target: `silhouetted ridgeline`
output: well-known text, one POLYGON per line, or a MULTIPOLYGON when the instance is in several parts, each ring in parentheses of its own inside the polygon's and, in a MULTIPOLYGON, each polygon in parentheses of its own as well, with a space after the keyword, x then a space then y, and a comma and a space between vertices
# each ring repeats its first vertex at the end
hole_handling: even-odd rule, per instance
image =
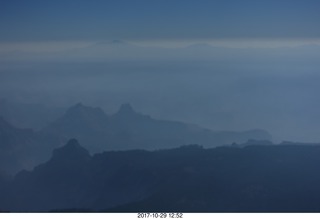
POLYGON ((5 192, 1 194, 0 210, 21 211, 94 211, 119 212, 139 212, 143 211, 154 212, 164 211, 201 212, 320 212, 320 175, 318 169, 320 165, 320 145, 271 145, 265 146, 253 145, 242 148, 228 147, 220 147, 212 149, 205 149, 197 145, 191 145, 173 149, 153 151, 136 150, 126 151, 112 151, 96 154, 92 156, 75 140, 71 140, 63 147, 54 150, 52 157, 49 161, 38 166, 31 172, 21 171, 12 182, 0 181, 1 189, 5 188, 5 192))
POLYGON ((35 130, 40 130, 48 124, 55 120, 63 114, 64 110, 63 108, 53 107, 48 107, 42 104, 30 104, 14 102, 10 101, 6 99, 0 99, 0 116, 2 117, 11 124, 16 127, 23 128, 31 128, 35 130))
POLYGON ((50 156, 52 150, 64 144, 68 139, 75 138, 80 140, 83 144, 88 146, 88 150, 92 153, 102 152, 106 150, 145 149, 156 149, 173 148, 180 145, 197 143, 209 147, 219 146, 225 144, 229 144, 233 142, 243 143, 250 139, 263 140, 271 140, 271 136, 267 131, 261 130, 252 130, 241 132, 221 131, 217 132, 196 126, 180 122, 152 119, 150 116, 136 112, 129 104, 123 104, 118 111, 118 112, 112 115, 107 115, 101 108, 85 106, 79 103, 69 108, 64 114, 48 123, 45 127, 38 131, 16 127, 7 121, 14 121, 13 118, 17 120, 14 124, 30 124, 33 119, 37 121, 48 115, 42 124, 47 123, 50 113, 59 110, 55 109, 46 111, 45 107, 39 107, 39 115, 31 110, 38 105, 22 105, 9 103, 6 101, 0 101, 0 105, 4 107, 0 112, 4 117, 0 117, 0 170, 1 170, 13 175, 23 169, 29 170, 40 163, 46 161, 50 156), (26 111, 22 110, 25 106, 26 111))
POLYGON ((61 144, 59 138, 46 134, 41 134, 30 129, 17 128, 13 126, 6 121, 0 116, 0 171, 1 171, 7 174, 14 174, 23 169, 29 169, 42 162, 48 160, 53 149, 57 144, 61 144))
POLYGON ((118 111, 118 112, 112 115, 108 115, 99 107, 94 108, 78 103, 68 109, 64 115, 44 128, 41 133, 57 136, 65 139, 76 138, 84 144, 90 146, 89 151, 94 153, 112 149, 116 150, 125 149, 158 149, 171 148, 186 144, 200 144, 209 147, 214 147, 235 142, 240 143, 244 143, 250 139, 263 140, 271 140, 272 136, 267 131, 257 129, 240 132, 224 131, 214 131, 194 125, 181 122, 154 119, 150 116, 139 113, 134 110, 130 104, 123 104, 118 111))

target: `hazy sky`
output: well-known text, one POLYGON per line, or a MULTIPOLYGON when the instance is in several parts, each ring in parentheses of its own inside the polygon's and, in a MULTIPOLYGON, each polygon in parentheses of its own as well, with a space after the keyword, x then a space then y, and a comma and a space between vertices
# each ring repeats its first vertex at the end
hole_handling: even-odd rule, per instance
POLYGON ((320 21, 320 0, 160 0, 18 0, 0 0, 0 98, 10 98, 16 101, 41 102, 51 105, 58 104, 65 106, 81 101, 88 105, 101 106, 113 112, 122 103, 131 102, 138 110, 159 118, 179 120, 198 124, 217 130, 245 130, 255 128, 267 129, 277 140, 320 141, 320 104, 318 83, 320 75, 320 21))
POLYGON ((86 40, 106 40, 111 39, 134 40, 169 40, 196 39, 227 38, 320 38, 320 30, 319 26, 320 16, 319 10, 320 4, 319 0, 196 0, 86 0, 57 0, 53 1, 35 0, 22 1, 18 0, 0 0, 0 41, 52 41, 69 40, 73 41, 86 40))

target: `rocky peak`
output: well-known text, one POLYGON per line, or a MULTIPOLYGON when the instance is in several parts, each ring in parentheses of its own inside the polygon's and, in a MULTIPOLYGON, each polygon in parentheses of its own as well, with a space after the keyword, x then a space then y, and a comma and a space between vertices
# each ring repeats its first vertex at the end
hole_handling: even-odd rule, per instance
POLYGON ((69 108, 65 114, 64 117, 71 118, 75 117, 79 119, 79 117, 82 118, 91 119, 104 120, 108 117, 102 109, 98 107, 92 107, 86 106, 81 103, 77 103, 77 104, 69 108))
POLYGON ((118 114, 136 114, 136 113, 133 108, 129 103, 125 103, 127 104, 122 104, 119 109, 117 113, 118 114))
POLYGON ((72 139, 68 141, 67 144, 62 147, 55 149, 53 152, 52 160, 63 162, 64 161, 85 161, 90 159, 90 155, 88 151, 83 147, 82 147, 76 139, 72 139))
POLYGON ((78 103, 72 106, 67 110, 66 114, 70 114, 82 112, 86 111, 90 109, 90 107, 87 107, 82 104, 82 103, 78 103))

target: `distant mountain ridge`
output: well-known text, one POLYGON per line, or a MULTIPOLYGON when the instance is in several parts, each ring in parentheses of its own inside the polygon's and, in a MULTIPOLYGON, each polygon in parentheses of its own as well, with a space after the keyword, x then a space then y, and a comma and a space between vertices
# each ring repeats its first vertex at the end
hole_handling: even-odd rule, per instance
POLYGON ((42 133, 46 133, 59 136, 66 139, 74 138, 78 139, 90 148, 87 148, 92 152, 100 152, 105 150, 144 149, 151 149, 170 148, 186 144, 200 144, 209 147, 213 147, 226 144, 230 144, 234 142, 239 143, 244 143, 251 139, 260 140, 272 140, 271 134, 263 130, 251 130, 243 132, 222 131, 216 132, 194 125, 174 121, 158 120, 146 115, 136 112, 130 104, 123 104, 115 114, 110 116, 104 113, 102 109, 85 106, 79 103, 68 109, 64 115, 54 122, 50 124, 42 130, 42 133))
POLYGON ((26 129, 16 128, 0 117, 0 171, 3 171, 7 174, 13 174, 22 169, 29 169, 40 163, 48 159, 51 152, 55 145, 60 143, 58 139, 53 136, 47 135, 42 135, 36 132, 31 129, 26 129))
POLYGON ((39 131, 18 128, 13 125, 4 118, 0 118, 0 170, 10 175, 14 174, 23 169, 31 169, 36 165, 48 159, 52 150, 62 144, 73 138, 80 140, 90 153, 95 153, 110 150, 144 149, 151 150, 169 148, 173 148, 180 145, 193 144, 198 144, 208 147, 212 147, 237 143, 239 144, 244 143, 251 139, 258 140, 271 140, 271 135, 263 130, 252 130, 244 132, 231 132, 224 131, 216 132, 194 125, 181 122, 154 119, 151 117, 135 111, 130 104, 123 104, 116 113, 112 115, 107 115, 100 107, 90 107, 79 103, 70 107, 61 117, 50 123, 45 127, 39 131))
POLYGON ((16 127, 21 128, 31 128, 38 131, 53 121, 60 117, 63 113, 64 109, 56 107, 48 107, 44 105, 40 104, 24 103, 19 103, 11 101, 4 99, 0 99, 0 116, 2 117, 11 124, 16 127))

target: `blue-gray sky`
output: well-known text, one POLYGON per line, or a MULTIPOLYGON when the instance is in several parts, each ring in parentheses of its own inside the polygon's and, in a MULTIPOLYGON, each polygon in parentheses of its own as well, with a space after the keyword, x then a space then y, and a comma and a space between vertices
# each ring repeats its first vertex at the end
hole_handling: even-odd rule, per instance
POLYGON ((104 40, 109 39, 140 40, 152 40, 230 38, 316 38, 320 37, 320 30, 319 26, 320 18, 320 1, 316 0, 195 0, 75 0, 57 0, 53 1, 35 0, 0 0, 0 41, 39 41, 72 40, 104 40))
POLYGON ((159 118, 184 121, 201 125, 217 130, 245 130, 255 128, 261 128, 269 130, 276 140, 313 141, 320 142, 320 101, 319 96, 320 58, 320 0, 137 0, 0 0, 0 98, 8 98, 14 101, 42 103, 67 107, 80 101, 87 105, 101 106, 109 112, 115 111, 121 103, 130 102, 140 111, 159 118))

